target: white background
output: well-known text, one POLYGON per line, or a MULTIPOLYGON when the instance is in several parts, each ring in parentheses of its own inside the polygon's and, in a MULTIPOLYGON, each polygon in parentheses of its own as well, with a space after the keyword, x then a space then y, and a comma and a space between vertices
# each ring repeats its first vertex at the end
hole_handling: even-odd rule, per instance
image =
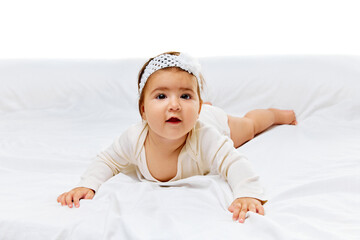
POLYGON ((0 0, 0 58, 106 58, 151 57, 165 51, 185 51, 196 57, 227 55, 305 54, 337 54, 360 55, 360 9, 356 0, 255 0, 241 1, 221 0, 215 1, 205 0, 129 0, 125 1, 115 0, 63 0, 59 1, 45 0, 0 0))

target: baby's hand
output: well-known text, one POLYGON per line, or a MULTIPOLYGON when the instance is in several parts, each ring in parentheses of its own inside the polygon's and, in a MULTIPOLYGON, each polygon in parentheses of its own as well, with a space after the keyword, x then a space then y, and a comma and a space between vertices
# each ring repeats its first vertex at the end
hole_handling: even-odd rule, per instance
POLYGON ((57 198, 57 202, 61 203, 62 206, 67 205, 68 205, 69 208, 72 208, 74 202, 75 207, 77 208, 80 206, 79 201, 81 199, 91 199, 94 197, 95 193, 93 189, 82 187, 77 187, 79 188, 75 188, 68 192, 66 192, 62 194, 57 198))
POLYGON ((241 197, 243 198, 239 198, 235 199, 228 209, 229 211, 233 213, 233 220, 237 222, 238 218, 240 223, 244 223, 246 214, 249 210, 255 213, 260 213, 258 214, 264 215, 264 209, 260 201, 254 198, 246 197, 241 197))

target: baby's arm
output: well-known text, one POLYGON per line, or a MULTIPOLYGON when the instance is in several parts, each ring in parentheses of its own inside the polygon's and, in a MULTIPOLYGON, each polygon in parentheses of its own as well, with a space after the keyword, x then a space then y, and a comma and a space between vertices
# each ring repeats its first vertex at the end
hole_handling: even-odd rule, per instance
POLYGON ((74 202, 75 207, 80 207, 79 200, 82 199, 92 199, 99 188, 103 183, 113 176, 117 174, 131 164, 129 161, 130 158, 129 153, 132 149, 128 147, 133 143, 127 139, 128 134, 124 134, 119 138, 109 147, 105 151, 101 152, 91 164, 82 176, 80 182, 77 187, 69 191, 62 194, 57 198, 57 202, 61 203, 62 206, 66 205, 71 208, 74 202))
POLYGON ((95 193, 98 189, 102 183, 106 181, 114 175, 112 170, 110 166, 106 162, 106 160, 101 158, 103 154, 99 154, 95 161, 91 163, 91 164, 82 176, 80 182, 77 187, 69 191, 62 194, 57 198, 57 202, 61 203, 62 207, 66 205, 71 208, 72 208, 74 202, 75 207, 80 207, 80 202, 79 204, 80 199, 91 199, 94 197, 95 193))
POLYGON ((205 124, 199 131, 200 136, 202 159, 209 161, 208 163, 210 167, 210 173, 217 173, 221 175, 225 178, 232 190, 234 199, 228 210, 233 213, 233 218, 237 220, 239 217, 245 220, 245 215, 248 210, 254 211, 262 215, 264 212, 262 205, 267 201, 264 192, 264 190, 259 181, 259 177, 253 170, 249 161, 233 147, 233 143, 229 138, 221 134, 214 128, 205 124))
POLYGON ((229 207, 228 209, 233 215, 233 221, 239 220, 240 223, 244 223, 246 214, 249 211, 260 214, 260 215, 264 215, 264 209, 262 205, 266 203, 267 201, 264 194, 264 191, 261 185, 260 186, 259 177, 255 173, 250 165, 250 163, 245 157, 240 155, 235 149, 230 155, 228 159, 225 159, 223 163, 225 165, 220 170, 227 179, 228 182, 233 191, 234 197, 235 199, 229 207))

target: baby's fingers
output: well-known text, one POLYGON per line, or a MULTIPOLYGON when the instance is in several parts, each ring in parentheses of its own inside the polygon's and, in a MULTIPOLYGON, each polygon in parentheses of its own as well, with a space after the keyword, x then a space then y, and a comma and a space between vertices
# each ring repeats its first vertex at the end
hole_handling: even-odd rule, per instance
POLYGON ((230 205, 228 209, 232 214, 234 211, 234 206, 232 205, 230 205))
POLYGON ((58 198, 58 202, 61 203, 62 207, 63 206, 66 204, 65 201, 65 197, 66 193, 61 194, 58 198))
POLYGON ((95 194, 93 190, 91 189, 90 189, 85 196, 85 199, 92 199, 93 198, 95 194))
POLYGON ((66 195, 65 200, 66 206, 67 204, 69 208, 72 208, 73 204, 73 194, 74 193, 70 192, 66 195))
POLYGON ((249 206, 249 211, 256 213, 257 211, 255 205, 256 204, 251 203, 249 206))
POLYGON ((246 203, 245 202, 242 206, 239 216, 239 221, 240 223, 244 223, 247 211, 248 211, 248 207, 246 203))
POLYGON ((59 203, 60 203, 62 198, 63 194, 62 194, 58 196, 57 201, 59 203))
POLYGON ((238 220, 241 208, 241 207, 240 203, 239 205, 234 207, 233 210, 233 219, 234 221, 238 220))
POLYGON ((256 206, 257 211, 260 215, 264 215, 264 207, 260 204, 256 206))
POLYGON ((74 204, 77 209, 80 205, 79 202, 82 197, 80 193, 78 192, 76 192, 73 197, 74 204))

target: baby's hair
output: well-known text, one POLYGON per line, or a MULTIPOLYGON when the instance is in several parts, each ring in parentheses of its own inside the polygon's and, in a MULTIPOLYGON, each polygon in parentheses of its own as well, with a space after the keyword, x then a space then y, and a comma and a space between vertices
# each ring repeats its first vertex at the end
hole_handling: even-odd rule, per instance
MULTIPOLYGON (((170 52, 166 52, 158 55, 154 57, 149 59, 143 66, 139 72, 138 77, 138 90, 140 91, 140 85, 142 76, 148 64, 155 58, 164 54, 167 54, 179 56, 180 54, 180 52, 176 52, 172 51, 170 52)), ((204 79, 201 73, 199 75, 201 83, 201 90, 198 83, 197 86, 197 92, 199 97, 200 103, 201 105, 202 103, 201 92, 205 83, 204 79)), ((140 98, 139 96, 138 106, 140 115, 142 115, 141 107, 143 103, 144 99, 144 95, 146 87, 146 83, 142 91, 143 92, 140 92, 140 98)), ((170 67, 172 68, 176 68, 179 70, 184 71, 186 71, 178 67, 170 67)))

